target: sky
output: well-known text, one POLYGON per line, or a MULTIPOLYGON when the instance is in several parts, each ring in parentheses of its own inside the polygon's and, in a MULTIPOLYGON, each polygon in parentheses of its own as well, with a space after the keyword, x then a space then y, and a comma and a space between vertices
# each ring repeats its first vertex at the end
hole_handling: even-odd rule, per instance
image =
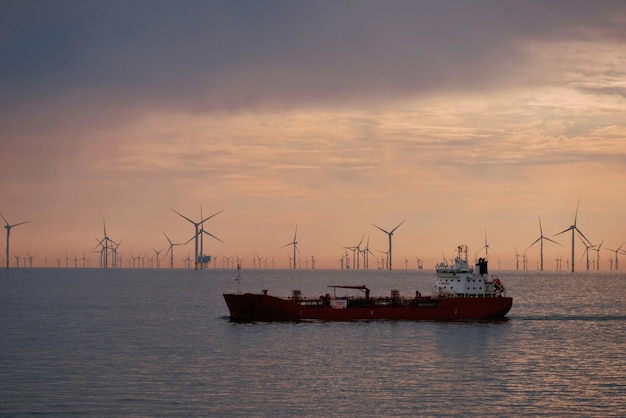
MULTIPOLYGON (((544 270, 555 270, 558 256, 565 270, 571 257, 571 233, 557 235, 575 222, 592 245, 600 246, 600 269, 613 269, 614 250, 626 241, 626 3, 622 1, 341 1, 63 1, 0 0, 0 211, 9 224, 30 221, 11 230, 10 258, 34 256, 33 266, 56 266, 59 259, 87 257, 91 267, 98 266, 97 246, 106 223, 108 237, 119 243, 125 267, 130 256, 165 254, 169 245, 162 232, 179 244, 194 237, 195 227, 171 209, 195 221, 223 210, 205 223, 203 228, 224 242, 205 236, 204 248, 222 267, 222 257, 241 257, 243 268, 252 268, 255 255, 267 259, 268 267, 287 268, 296 226, 299 258, 316 261, 316 268, 338 268, 346 247, 369 243, 371 269, 388 249, 388 237, 373 224, 389 231, 404 221, 393 235, 393 269, 416 268, 418 256, 427 270, 465 243, 471 257, 483 255, 486 236, 491 268, 514 269, 525 253, 531 271, 539 268, 540 244, 528 248, 541 234, 559 243, 544 242, 544 270)), ((174 248, 176 268, 193 252, 193 242, 174 248)), ((576 237, 576 269, 585 269, 584 244, 576 237)), ((0 260, 5 260, 6 242, 0 238, 0 260)))

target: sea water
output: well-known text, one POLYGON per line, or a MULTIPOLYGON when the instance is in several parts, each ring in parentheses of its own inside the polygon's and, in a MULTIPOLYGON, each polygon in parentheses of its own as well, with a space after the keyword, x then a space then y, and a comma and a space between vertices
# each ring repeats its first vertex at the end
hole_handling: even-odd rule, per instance
POLYGON ((0 271, 0 415, 9 416, 194 416, 544 416, 626 416, 626 275, 622 273, 582 273, 511 271, 498 273, 514 303, 506 321, 488 322, 363 322, 239 323, 229 321, 222 293, 268 289, 271 295, 289 296, 294 288, 307 297, 333 292, 326 285, 369 285, 373 296, 390 294, 391 289, 398 289, 402 295, 429 294, 435 279, 433 270, 362 271, 300 270, 295 271, 247 270, 235 281, 236 271, 209 268, 205 270, 57 269, 13 269, 0 271))

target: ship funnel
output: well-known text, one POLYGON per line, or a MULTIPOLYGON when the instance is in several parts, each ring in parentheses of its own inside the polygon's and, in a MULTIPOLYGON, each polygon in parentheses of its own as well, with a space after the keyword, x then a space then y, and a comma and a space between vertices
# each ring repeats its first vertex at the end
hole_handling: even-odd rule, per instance
POLYGON ((488 274, 488 268, 487 266, 488 262, 487 260, 483 258, 479 258, 479 259, 476 265, 479 271, 480 276, 481 275, 488 274))

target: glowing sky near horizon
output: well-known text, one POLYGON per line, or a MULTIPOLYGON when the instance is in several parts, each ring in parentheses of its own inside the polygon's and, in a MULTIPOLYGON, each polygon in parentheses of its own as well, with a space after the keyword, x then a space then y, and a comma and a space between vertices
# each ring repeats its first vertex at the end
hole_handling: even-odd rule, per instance
MULTIPOLYGON (((563 244, 544 243, 545 269, 553 270, 560 254, 564 270, 570 253, 571 234, 554 235, 572 224, 579 199, 578 226, 593 244, 600 245, 601 270, 609 270, 613 250, 626 240, 626 3, 619 1, 471 1, 315 1, 189 1, 183 2, 3 1, 0 19, 0 211, 10 223, 29 221, 11 232, 11 254, 34 255, 37 266, 85 253, 95 267, 98 254, 89 254, 101 237, 104 218, 110 238, 122 241, 124 258, 168 248, 162 230, 178 243, 190 239, 194 228, 170 209, 174 209, 195 220, 224 209, 204 227, 226 243, 205 239, 205 252, 217 256, 242 257, 244 267, 251 268, 254 254, 274 260, 276 268, 287 268, 289 248, 297 224, 301 257, 316 257, 318 268, 339 268, 344 246, 355 246, 364 235, 376 257, 387 250, 387 237, 371 225, 390 228, 407 219, 394 235, 394 268, 415 268, 418 256, 429 269, 462 242, 475 254, 489 237, 491 265, 515 269, 516 253, 528 255, 528 269, 537 269, 539 247, 526 248, 539 236, 539 215, 544 235, 563 244)), ((193 250, 191 244, 175 249, 177 268, 193 250)), ((583 245, 577 238, 576 265, 584 269, 583 245)), ((4 259, 4 234, 0 259, 4 259)))

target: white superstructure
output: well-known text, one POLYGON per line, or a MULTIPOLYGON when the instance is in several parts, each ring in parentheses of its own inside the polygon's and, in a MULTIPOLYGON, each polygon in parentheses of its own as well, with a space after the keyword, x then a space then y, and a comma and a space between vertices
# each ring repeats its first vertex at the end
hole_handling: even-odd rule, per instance
POLYGON ((476 269, 470 266, 467 260, 467 245, 459 245, 457 248, 457 254, 450 266, 445 259, 435 266, 438 278, 434 290, 435 295, 450 297, 497 297, 504 294, 505 290, 499 279, 495 276, 489 276, 487 269, 487 260, 480 258, 476 265, 476 269))

